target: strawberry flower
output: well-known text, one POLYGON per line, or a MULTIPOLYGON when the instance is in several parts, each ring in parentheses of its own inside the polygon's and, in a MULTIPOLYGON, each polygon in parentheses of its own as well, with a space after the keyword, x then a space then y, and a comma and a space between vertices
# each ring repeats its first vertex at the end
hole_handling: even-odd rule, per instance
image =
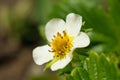
POLYGON ((46 68, 50 67, 52 71, 53 71, 64 68, 67 64, 69 64, 73 57, 72 55, 73 51, 77 48, 82 48, 88 46, 90 42, 90 40, 87 34, 83 32, 80 32, 80 31, 82 24, 82 17, 80 15, 72 13, 71 13, 69 14, 68 14, 66 18, 66 22, 61 19, 57 18, 51 20, 46 24, 45 29, 46 37, 49 43, 48 45, 40 46, 34 49, 33 52, 33 58, 36 64, 41 65, 48 62, 51 62, 46 65, 46 68))

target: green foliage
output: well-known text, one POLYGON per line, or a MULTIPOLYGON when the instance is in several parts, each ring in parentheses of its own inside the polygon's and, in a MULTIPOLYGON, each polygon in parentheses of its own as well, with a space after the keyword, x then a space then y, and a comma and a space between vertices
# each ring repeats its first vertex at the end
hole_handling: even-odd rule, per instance
POLYGON ((66 80, 74 80, 72 76, 71 75, 67 75, 66 78, 66 80))
POLYGON ((72 70, 71 74, 70 74, 66 76, 66 80, 119 80, 119 78, 118 74, 117 69, 114 63, 110 62, 109 58, 105 57, 105 55, 103 54, 98 55, 97 53, 91 52, 90 53, 90 54, 88 58, 84 61, 84 63, 83 67, 77 67, 72 70))
POLYGON ((45 24, 48 19, 48 15, 49 15, 54 3, 54 1, 50 0, 35 0, 34 3, 35 1, 34 8, 34 13, 33 11, 34 16, 34 20, 38 22, 39 23, 44 23, 45 24))
POLYGON ((74 80, 90 80, 89 76, 88 75, 87 71, 81 68, 76 68, 72 71, 71 75, 72 75, 74 80))

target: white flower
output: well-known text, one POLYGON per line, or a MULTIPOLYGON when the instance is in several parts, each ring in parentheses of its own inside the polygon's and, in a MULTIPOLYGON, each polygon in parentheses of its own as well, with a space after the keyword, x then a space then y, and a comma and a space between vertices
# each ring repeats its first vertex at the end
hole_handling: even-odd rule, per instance
POLYGON ((80 31, 82 24, 82 17, 79 15, 73 13, 69 13, 71 14, 68 14, 66 18, 66 22, 65 23, 62 19, 56 18, 58 19, 53 19, 48 22, 45 28, 45 31, 47 39, 48 40, 50 44, 48 45, 41 46, 34 49, 33 52, 33 58, 36 64, 41 65, 47 62, 51 61, 47 66, 51 68, 52 72, 53 71, 64 68, 72 59, 72 53, 75 48, 80 48, 88 46, 90 42, 90 40, 86 33, 82 32, 80 32, 80 31))

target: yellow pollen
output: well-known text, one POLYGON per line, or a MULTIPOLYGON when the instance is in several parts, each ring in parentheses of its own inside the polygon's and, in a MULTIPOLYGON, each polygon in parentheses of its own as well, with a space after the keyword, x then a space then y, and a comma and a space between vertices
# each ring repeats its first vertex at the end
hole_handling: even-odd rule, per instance
POLYGON ((51 52, 53 52, 55 56, 54 57, 58 59, 62 59, 62 58, 66 57, 66 56, 70 51, 73 46, 72 42, 73 38, 64 31, 63 30, 63 34, 60 34, 58 31, 57 35, 54 35, 54 37, 50 45, 51 49, 52 49, 51 52))

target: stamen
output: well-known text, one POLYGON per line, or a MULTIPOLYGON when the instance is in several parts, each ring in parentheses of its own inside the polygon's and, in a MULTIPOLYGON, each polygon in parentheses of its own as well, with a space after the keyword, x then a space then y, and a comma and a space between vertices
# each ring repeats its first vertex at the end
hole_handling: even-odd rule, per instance
POLYGON ((64 36, 67 34, 65 33, 67 32, 63 31, 64 36))
POLYGON ((57 36, 53 35, 54 38, 57 36))
POLYGON ((50 52, 56 52, 54 50, 50 51, 52 50, 47 50, 50 52))
MULTIPOLYGON (((49 50, 49 52, 53 52, 55 56, 53 57, 60 59, 65 58, 67 54, 68 54, 72 47, 72 37, 67 34, 66 31, 63 31, 63 35, 58 32, 57 35, 54 35, 51 43, 50 46, 52 50, 49 50)), ((48 45, 49 45, 49 44, 48 43, 48 45)))
POLYGON ((58 31, 57 36, 61 36, 61 35, 58 31))
POLYGON ((48 46, 51 47, 51 45, 52 44, 48 43, 48 46))

